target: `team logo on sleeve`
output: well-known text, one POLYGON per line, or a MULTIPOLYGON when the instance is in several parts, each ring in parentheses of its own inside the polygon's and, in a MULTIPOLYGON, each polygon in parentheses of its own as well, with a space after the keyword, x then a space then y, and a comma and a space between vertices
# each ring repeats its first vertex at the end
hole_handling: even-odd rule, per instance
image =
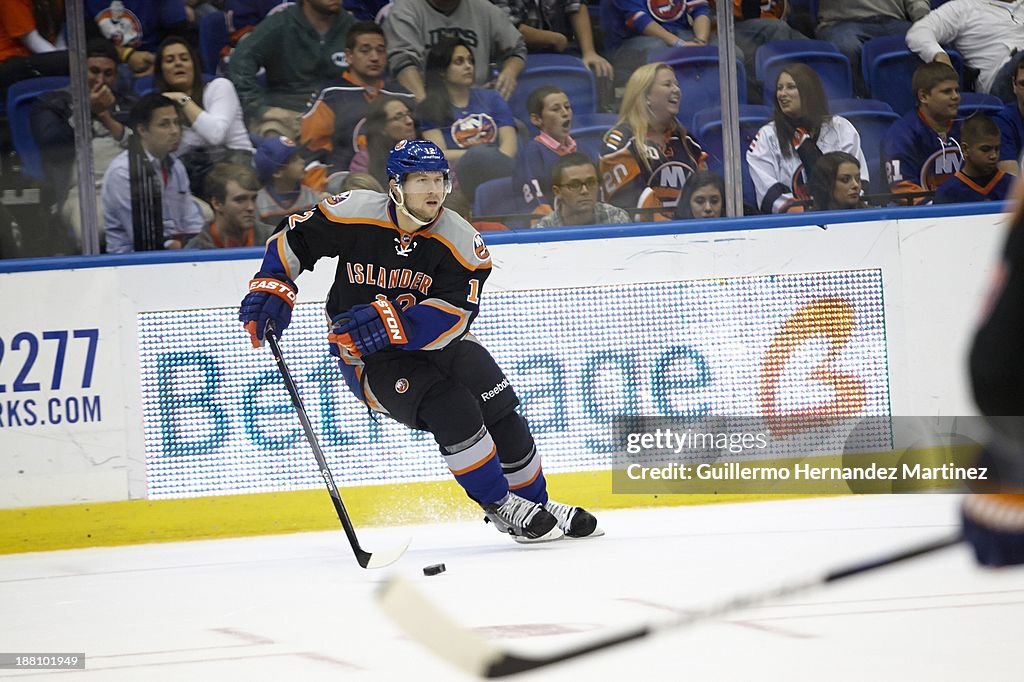
POLYGON ((495 121, 488 113, 475 113, 456 120, 450 128, 450 134, 452 139, 458 147, 465 148, 481 144, 489 144, 497 142, 498 132, 498 127, 495 121))
POLYGON ((683 0, 647 0, 647 7, 649 12, 653 16, 660 22, 672 22, 678 20, 684 15, 687 3, 683 0))
POLYGON ((481 235, 479 233, 475 235, 473 243, 474 252, 478 259, 485 262, 489 257, 489 251, 481 235))

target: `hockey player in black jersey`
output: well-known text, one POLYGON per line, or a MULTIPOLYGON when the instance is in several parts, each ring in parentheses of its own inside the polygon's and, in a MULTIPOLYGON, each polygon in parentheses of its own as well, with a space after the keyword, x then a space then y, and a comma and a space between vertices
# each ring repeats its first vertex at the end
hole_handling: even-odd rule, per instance
POLYGON ((328 339, 350 390, 367 406, 410 427, 432 433, 451 472, 470 497, 482 506, 487 520, 522 543, 601 535, 593 515, 580 508, 549 500, 540 458, 525 419, 515 410, 519 403, 511 384, 485 348, 469 332, 491 264, 490 255, 481 237, 463 218, 441 207, 451 188, 448 163, 440 149, 430 141, 399 141, 387 160, 388 195, 358 190, 327 198, 312 210, 289 216, 287 228, 269 241, 260 271, 252 280, 239 315, 255 346, 262 345, 269 323, 280 333, 288 326, 297 290, 293 280, 323 257, 339 257, 338 269, 325 306, 331 322, 328 339))

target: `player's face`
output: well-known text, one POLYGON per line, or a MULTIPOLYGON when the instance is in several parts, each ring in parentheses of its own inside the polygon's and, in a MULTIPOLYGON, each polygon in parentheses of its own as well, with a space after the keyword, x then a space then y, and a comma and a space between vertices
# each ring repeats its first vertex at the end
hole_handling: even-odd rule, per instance
POLYGON ((373 33, 365 33, 358 36, 353 50, 345 50, 346 57, 353 72, 364 81, 379 79, 383 74, 387 63, 386 46, 383 36, 373 33))
POLYGON ((257 192, 245 189, 233 180, 229 180, 227 184, 224 202, 213 199, 213 205, 216 215, 215 219, 218 224, 230 230, 247 230, 253 228, 255 221, 255 205, 257 192))
POLYGON ((696 218, 706 218, 721 217, 722 213, 722 197, 717 187, 713 185, 706 185, 695 190, 690 198, 690 208, 692 215, 696 218))
POLYGON ((113 60, 103 57, 90 57, 87 61, 87 80, 90 91, 98 86, 104 85, 113 90, 116 83, 117 71, 117 65, 113 60))
POLYGON ((475 70, 475 62, 472 54, 466 47, 459 45, 453 50, 451 61, 444 74, 444 79, 447 84, 455 86, 469 87, 473 85, 475 70))
POLYGON ((776 87, 776 96, 780 111, 788 117, 795 118, 801 116, 802 110, 802 106, 800 92, 795 81, 791 75, 783 71, 779 76, 776 87))
POLYGON ((194 77, 194 65, 188 50, 184 44, 175 43, 167 46, 163 52, 162 59, 160 66, 164 79, 172 90, 186 92, 192 89, 194 77))
POLYGON ((962 145, 965 160, 975 168, 980 174, 989 175, 996 172, 999 160, 1000 136, 986 136, 979 138, 975 143, 962 145))
POLYGON ((531 113, 531 122, 541 130, 560 142, 564 142, 568 136, 571 128, 573 115, 571 103, 565 93, 559 92, 548 95, 544 98, 540 117, 531 113))
POLYGON ((860 170, 858 165, 848 162, 842 162, 838 167, 832 193, 832 198, 835 208, 842 209, 854 208, 860 204, 861 191, 860 170))
POLYGON ((663 122, 678 115, 681 96, 681 90, 674 72, 668 68, 662 68, 657 71, 655 80, 647 94, 647 102, 652 120, 656 122, 663 122))
POLYGON ((960 100, 960 94, 959 83, 955 80, 940 81, 929 93, 919 95, 920 104, 930 118, 935 121, 946 121, 957 116, 960 100))
POLYGON ((161 159, 177 149, 181 136, 181 124, 177 109, 172 105, 164 107, 160 107, 154 110, 149 125, 139 125, 139 135, 144 146, 151 154, 161 159))
POLYGON ((405 199, 405 208, 422 221, 432 220, 440 209, 445 196, 445 186, 444 173, 439 172, 420 172, 407 174, 402 187, 405 199))
POLYGON ((592 222, 594 209, 597 198, 598 182, 597 173, 591 164, 575 166, 570 166, 563 168, 557 185, 553 188, 559 200, 559 204, 563 217, 572 218, 587 217, 586 222, 592 222))
POLYGON ((407 105, 400 101, 391 101, 385 107, 385 115, 386 119, 385 130, 386 134, 396 143, 402 140, 415 139, 415 127, 413 114, 407 105))

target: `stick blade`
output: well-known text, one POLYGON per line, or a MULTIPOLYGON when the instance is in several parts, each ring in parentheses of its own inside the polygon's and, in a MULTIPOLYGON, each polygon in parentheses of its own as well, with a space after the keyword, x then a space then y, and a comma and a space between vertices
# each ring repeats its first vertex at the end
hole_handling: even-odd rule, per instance
POLYGON ((480 677, 488 676, 493 667, 505 658, 505 654, 494 646, 459 625, 425 596, 408 577, 389 577, 381 586, 377 594, 378 603, 385 613, 410 637, 444 660, 470 674, 480 677))
POLYGON ((381 568, 392 564, 398 560, 407 550, 411 542, 411 538, 406 538, 402 543, 382 551, 376 551, 372 553, 365 553, 365 558, 360 554, 359 561, 363 568, 372 569, 381 568))

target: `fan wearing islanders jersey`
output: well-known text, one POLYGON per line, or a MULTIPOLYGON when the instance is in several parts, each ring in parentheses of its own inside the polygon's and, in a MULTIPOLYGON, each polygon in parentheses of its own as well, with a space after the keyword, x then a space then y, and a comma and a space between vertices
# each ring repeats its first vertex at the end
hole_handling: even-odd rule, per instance
POLYGON ((798 210, 811 199, 809 180, 819 159, 826 153, 840 151, 856 157, 860 165, 861 184, 866 185, 870 179, 858 131, 847 119, 829 113, 827 97, 819 77, 810 67, 802 64, 789 64, 777 75, 773 119, 760 129, 747 150, 746 157, 754 187, 758 209, 763 213, 782 213, 798 210))
POLYGON ((358 190, 325 199, 314 209, 288 217, 287 228, 269 240, 261 268, 251 282, 238 315, 255 346, 261 346, 268 333, 281 334, 288 326, 297 293, 295 279, 323 258, 338 258, 335 281, 325 301, 330 328, 327 340, 350 390, 370 408, 412 428, 432 433, 455 480, 484 511, 486 519, 521 543, 601 535, 594 517, 583 509, 549 500, 540 458, 527 422, 516 410, 519 402, 509 381, 481 343, 470 332, 492 264, 485 241, 462 217, 441 207, 451 188, 448 163, 438 146, 426 140, 399 141, 387 158, 388 194, 358 190))
MULTIPOLYGON (((890 127, 882 141, 882 159, 885 166, 889 188, 893 193, 935 191, 941 184, 962 168, 963 156, 960 146, 960 122, 956 119, 960 101, 959 82, 955 69, 938 61, 918 66, 912 78, 912 87, 918 103, 917 109, 908 113, 890 127)), ((926 201, 920 197, 915 203, 926 201)))
POLYGON ((604 135, 599 166, 604 200, 623 209, 665 207, 667 211, 644 212, 637 217, 643 220, 671 220, 686 180, 695 170, 706 170, 706 153, 677 118, 682 94, 673 69, 663 63, 658 62, 639 67, 631 76, 625 88, 618 123, 604 135))
POLYGON ((420 108, 421 124, 424 136, 439 146, 456 171, 461 192, 472 201, 477 185, 489 180, 513 175, 518 143, 514 118, 506 102, 495 90, 474 87, 475 61, 470 45, 460 38, 444 38, 432 47, 427 57, 425 78, 427 95, 420 108))
POLYGON ((999 168, 1000 150, 1000 129, 992 118, 980 113, 967 118, 962 127, 962 149, 964 160, 962 168, 937 189, 933 200, 935 204, 987 201, 1003 201, 1009 197, 1012 184, 1016 176, 1007 173, 999 168))
POLYGON ((712 12, 707 0, 605 0, 600 3, 600 23, 604 31, 604 45, 606 53, 611 55, 616 72, 626 74, 631 73, 645 62, 647 53, 655 49, 669 47, 703 46, 710 43, 712 36, 712 12))
POLYGON ((540 214, 551 213, 553 202, 551 180, 553 167, 558 160, 577 151, 577 144, 570 134, 573 117, 572 106, 565 92, 555 85, 543 85, 532 91, 527 100, 527 111, 533 124, 540 130, 539 134, 525 144, 517 156, 514 183, 515 188, 522 193, 523 202, 527 210, 540 214))

